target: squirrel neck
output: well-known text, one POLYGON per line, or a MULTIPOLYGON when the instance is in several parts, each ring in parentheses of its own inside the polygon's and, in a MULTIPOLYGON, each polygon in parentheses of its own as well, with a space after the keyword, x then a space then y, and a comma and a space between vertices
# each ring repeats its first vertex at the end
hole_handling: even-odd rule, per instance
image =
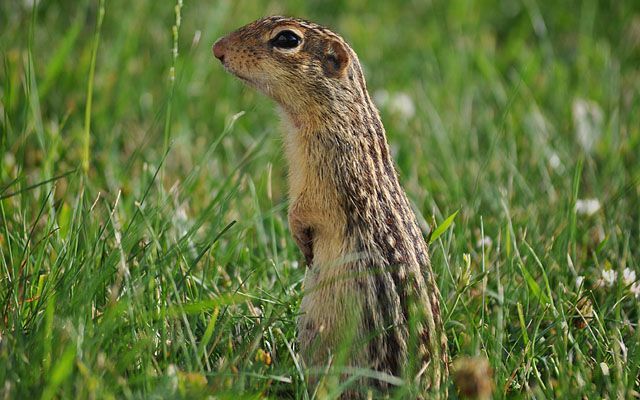
POLYGON ((360 98, 337 102, 321 107, 316 107, 303 113, 291 112, 284 108, 285 120, 289 122, 287 130, 290 134, 287 139, 289 154, 293 152, 302 152, 305 156, 292 165, 298 167, 302 162, 308 170, 316 170, 320 168, 328 168, 324 171, 315 171, 319 177, 331 171, 334 179, 357 179, 367 186, 375 186, 387 183, 397 184, 397 176, 390 153, 385 131, 377 109, 365 91, 360 93, 360 98), (380 179, 384 175, 384 180, 380 179))
MULTIPOLYGON (((377 172, 386 175, 393 181, 397 181, 397 177, 390 154, 385 132, 379 113, 368 93, 364 77, 357 57, 354 52, 352 56, 355 61, 351 66, 345 78, 330 85, 317 87, 316 94, 312 99, 315 103, 294 102, 290 104, 279 103, 289 123, 290 143, 299 150, 306 152, 306 158, 301 161, 320 166, 328 158, 335 158, 334 166, 344 165, 353 166, 364 175, 380 176, 373 167, 374 165, 382 168, 377 172), (362 171, 361 168, 371 167, 362 171)), ((335 174, 345 173, 352 174, 347 168, 336 168, 335 174)))
MULTIPOLYGON (((406 196, 400 186, 379 113, 367 93, 364 84, 359 84, 360 90, 342 91, 350 96, 357 95, 352 101, 333 102, 326 107, 302 114, 292 113, 282 109, 290 126, 286 129, 288 136, 285 141, 287 157, 290 167, 290 186, 292 201, 304 187, 300 183, 305 182, 306 186, 321 193, 334 192, 337 202, 328 207, 345 216, 347 230, 358 230, 358 236, 367 233, 375 236, 388 228, 395 237, 394 242, 399 242, 407 224, 416 224, 406 196)), ((416 232, 414 226, 406 228, 416 232)))

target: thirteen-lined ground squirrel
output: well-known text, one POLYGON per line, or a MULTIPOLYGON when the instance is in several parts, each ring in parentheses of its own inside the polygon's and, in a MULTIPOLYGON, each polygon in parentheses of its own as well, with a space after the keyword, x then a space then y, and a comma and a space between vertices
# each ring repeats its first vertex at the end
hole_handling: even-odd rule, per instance
MULTIPOLYGON (((275 100, 281 108, 285 127, 286 156, 288 160, 290 193, 289 226, 308 266, 299 322, 299 344, 303 358, 308 366, 322 367, 330 363, 351 367, 344 372, 365 368, 401 377, 411 382, 418 382, 417 390, 423 392, 429 388, 437 393, 447 373, 447 353, 439 303, 439 294, 430 265, 427 247, 405 194, 399 183, 378 111, 369 97, 359 61, 354 51, 340 36, 321 26, 304 20, 276 16, 258 20, 218 40, 213 47, 214 54, 228 71, 275 100)), ((366 383, 385 392, 390 384, 378 379, 369 379, 366 383)), ((358 388, 350 391, 345 397, 357 397, 358 388)))

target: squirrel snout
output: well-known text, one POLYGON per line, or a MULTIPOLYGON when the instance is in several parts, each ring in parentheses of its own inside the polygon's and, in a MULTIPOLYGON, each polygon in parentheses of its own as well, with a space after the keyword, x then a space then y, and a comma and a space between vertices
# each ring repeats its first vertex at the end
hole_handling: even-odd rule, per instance
POLYGON ((219 38, 214 44, 212 48, 213 53, 215 57, 219 59, 222 62, 224 62, 225 50, 226 50, 225 42, 226 44, 225 38, 219 38))

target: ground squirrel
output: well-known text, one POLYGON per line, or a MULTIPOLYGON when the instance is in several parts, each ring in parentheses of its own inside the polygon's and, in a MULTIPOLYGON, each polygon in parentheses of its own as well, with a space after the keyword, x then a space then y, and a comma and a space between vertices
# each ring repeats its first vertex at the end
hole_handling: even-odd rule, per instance
MULTIPOLYGON (((340 36, 321 26, 304 20, 276 16, 257 20, 218 40, 213 47, 213 53, 231 73, 276 101, 281 108, 285 127, 285 147, 289 168, 289 223, 293 236, 308 265, 298 327, 298 340, 302 356, 308 366, 323 366, 340 359, 343 366, 363 368, 411 379, 422 393, 428 389, 438 392, 447 374, 447 349, 439 303, 439 294, 431 268, 426 244, 406 196, 399 183, 379 114, 368 94, 360 63, 354 51, 340 36), (346 350, 341 347, 348 336, 349 344, 346 350)), ((384 391, 389 389, 384 380, 370 379, 366 383, 384 391)))

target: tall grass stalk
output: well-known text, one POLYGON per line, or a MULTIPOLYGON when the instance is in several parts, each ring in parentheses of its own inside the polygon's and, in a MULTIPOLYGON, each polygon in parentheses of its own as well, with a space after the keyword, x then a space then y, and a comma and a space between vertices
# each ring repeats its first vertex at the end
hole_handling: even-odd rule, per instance
POLYGON ((179 53, 179 46, 178 42, 181 23, 181 15, 183 4, 183 0, 178 0, 174 8, 175 14, 175 22, 172 28, 172 33, 173 43, 171 56, 172 56, 171 66, 169 72, 169 83, 170 87, 169 92, 169 98, 167 104, 167 109, 165 118, 164 133, 164 139, 163 152, 165 155, 169 148, 171 133, 171 125, 173 97, 174 96, 176 81, 176 66, 179 53))
POLYGON ((95 68, 103 21, 105 13, 105 0, 99 0, 99 7, 97 17, 97 23, 92 46, 91 59, 87 87, 85 111, 84 122, 83 145, 82 160, 82 168, 85 175, 88 174, 90 163, 91 120, 91 116, 93 97, 93 90, 95 74, 95 68))

